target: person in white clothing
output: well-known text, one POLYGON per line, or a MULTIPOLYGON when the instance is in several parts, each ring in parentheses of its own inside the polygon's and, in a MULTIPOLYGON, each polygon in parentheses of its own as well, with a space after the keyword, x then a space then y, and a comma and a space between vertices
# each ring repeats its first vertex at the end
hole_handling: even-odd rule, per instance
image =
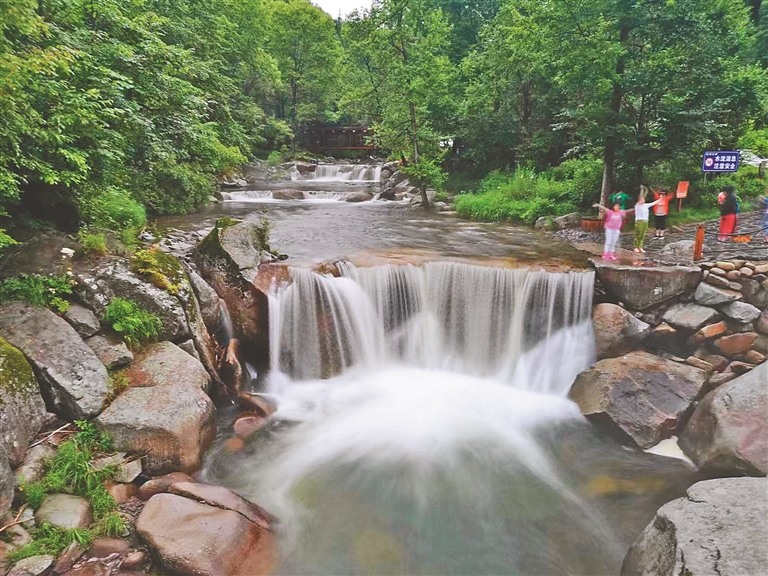
POLYGON ((634 248, 634 252, 639 253, 645 253, 644 246, 645 236, 647 232, 649 224, 649 212, 651 207, 659 203, 660 199, 650 203, 645 203, 645 197, 648 191, 647 187, 640 185, 640 193, 635 208, 635 225, 634 248))

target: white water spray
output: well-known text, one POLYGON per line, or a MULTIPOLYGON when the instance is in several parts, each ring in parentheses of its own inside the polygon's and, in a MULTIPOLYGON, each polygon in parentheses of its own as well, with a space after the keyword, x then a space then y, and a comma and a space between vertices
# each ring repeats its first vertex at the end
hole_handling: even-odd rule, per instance
POLYGON ((292 180, 296 181, 305 180, 309 180, 329 182, 379 182, 381 171, 381 164, 364 165, 350 164, 318 164, 313 172, 300 172, 296 167, 292 167, 289 172, 292 180))

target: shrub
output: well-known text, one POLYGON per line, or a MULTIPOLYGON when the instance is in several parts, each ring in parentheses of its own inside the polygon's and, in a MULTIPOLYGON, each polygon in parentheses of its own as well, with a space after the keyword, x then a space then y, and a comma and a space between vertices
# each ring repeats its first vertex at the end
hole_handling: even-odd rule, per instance
POLYGON ((284 161, 284 157, 282 153, 277 150, 273 150, 268 156, 266 161, 269 166, 276 166, 280 164, 284 161))
POLYGON ((156 338, 162 328, 162 323, 159 317, 144 310, 135 302, 122 298, 117 297, 112 299, 105 311, 104 319, 116 332, 120 333, 129 345, 139 345, 156 338))
POLYGON ((108 249, 106 243, 106 239, 103 233, 92 232, 85 228, 83 228, 78 233, 78 237, 85 253, 100 256, 108 254, 108 249))
POLYGON ((0 251, 10 246, 18 244, 19 243, 10 236, 6 234, 4 229, 0 229, 0 251))
POLYGON ((23 275, 7 279, 0 284, 0 302, 7 302, 17 300, 23 301, 36 306, 49 308, 62 313, 66 312, 70 304, 66 297, 72 294, 72 286, 69 279, 65 276, 23 275))
POLYGON ((146 276, 156 286, 173 294, 178 294, 181 285, 184 279, 184 273, 178 260, 174 257, 153 246, 149 249, 139 250, 135 253, 132 259, 132 270, 146 276))
POLYGON ((146 223, 146 209, 126 191, 115 187, 109 187, 105 189, 95 188, 89 188, 80 200, 80 208, 82 217, 89 225, 101 228, 105 228, 120 233, 126 232, 135 235, 146 223))

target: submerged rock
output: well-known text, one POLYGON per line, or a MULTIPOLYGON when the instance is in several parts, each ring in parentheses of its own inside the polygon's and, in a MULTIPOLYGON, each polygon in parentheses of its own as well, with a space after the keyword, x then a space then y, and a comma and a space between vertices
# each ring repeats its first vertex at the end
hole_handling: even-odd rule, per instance
POLYGON ((598 359, 620 356, 632 350, 652 332, 652 326, 636 318, 630 313, 615 304, 603 303, 594 307, 592 315, 598 359))
POLYGON ((19 465, 23 460, 29 444, 39 431, 45 419, 46 408, 33 370, 20 350, 12 346, 0 336, 0 442, 6 446, 10 465, 14 467, 19 465))
POLYGON ((49 310, 18 303, 12 303, 0 307, 0 334, 22 351, 32 365, 38 378, 42 394, 48 404, 63 420, 73 420, 93 417, 101 411, 108 392, 108 377, 107 370, 94 353, 67 322, 49 310))
POLYGON ((174 494, 159 494, 150 499, 144 507, 136 523, 137 533, 148 546, 163 569, 173 574, 198 575, 246 576, 270 573, 276 561, 275 541, 271 534, 238 512, 211 506, 174 494))
POLYGON ((720 386, 709 394, 700 402, 680 438, 680 447, 700 468, 719 474, 733 474, 764 475, 768 474, 768 371, 768 364, 764 364, 749 372, 720 386))
POLYGON ((595 269, 599 279, 607 290, 631 309, 644 310, 681 294, 691 291, 699 284, 701 277, 701 271, 700 267, 672 266, 637 266, 612 263, 592 258, 590 262, 595 269))
POLYGON ((648 448, 675 434, 707 379, 707 373, 695 367, 670 361, 646 352, 632 352, 624 357, 602 360, 578 375, 568 395, 578 404, 583 414, 593 422, 624 439, 628 439, 641 448, 648 448))
POLYGON ((622 576, 736 576, 765 574, 767 569, 765 544, 768 540, 768 501, 765 497, 768 481, 764 478, 726 478, 699 482, 689 488, 686 497, 674 500, 662 506, 629 550, 621 570, 622 576))

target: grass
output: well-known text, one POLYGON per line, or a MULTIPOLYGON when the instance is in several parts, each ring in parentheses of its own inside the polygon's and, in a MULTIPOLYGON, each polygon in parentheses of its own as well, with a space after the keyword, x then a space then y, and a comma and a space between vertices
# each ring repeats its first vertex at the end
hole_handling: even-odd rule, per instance
POLYGON ((112 299, 105 311, 104 320, 117 332, 121 334, 126 342, 132 346, 137 346, 157 338, 162 327, 162 320, 157 316, 144 310, 136 302, 118 297, 112 299))
POLYGON ((47 276, 35 274, 31 275, 23 274, 16 277, 9 278, 0 284, 0 302, 6 302, 18 300, 26 302, 34 306, 46 307, 62 313, 67 311, 70 304, 66 297, 72 294, 72 286, 69 279, 65 276, 47 276))
POLYGON ((130 386, 129 380, 124 371, 118 371, 110 373, 109 384, 110 389, 104 401, 104 407, 108 406, 121 394, 130 386))
POLYGON ((92 232, 85 228, 83 228, 78 233, 78 237, 85 253, 96 256, 102 256, 108 254, 108 248, 106 243, 106 239, 103 233, 92 232))
POLYGON ((103 484, 114 476, 117 467, 111 465, 97 471, 90 462, 95 456, 104 453, 114 452, 114 447, 109 437, 98 432, 94 425, 86 421, 76 421, 79 431, 73 438, 61 444, 55 457, 46 464, 46 473, 42 480, 28 484, 23 483, 20 487, 22 498, 33 509, 39 508, 46 496, 51 493, 64 492, 84 497, 88 500, 92 508, 95 524, 89 529, 66 530, 46 524, 39 525, 33 532, 34 541, 12 552, 8 557, 11 562, 42 554, 57 555, 72 542, 78 542, 86 548, 95 537, 122 535, 126 529, 124 521, 117 511, 116 503, 103 484))
POLYGON ((709 220, 718 219, 720 215, 719 207, 703 208, 684 208, 679 212, 676 211, 676 207, 670 207, 668 219, 668 225, 672 226, 677 225, 677 226, 686 224, 704 222, 709 220))

